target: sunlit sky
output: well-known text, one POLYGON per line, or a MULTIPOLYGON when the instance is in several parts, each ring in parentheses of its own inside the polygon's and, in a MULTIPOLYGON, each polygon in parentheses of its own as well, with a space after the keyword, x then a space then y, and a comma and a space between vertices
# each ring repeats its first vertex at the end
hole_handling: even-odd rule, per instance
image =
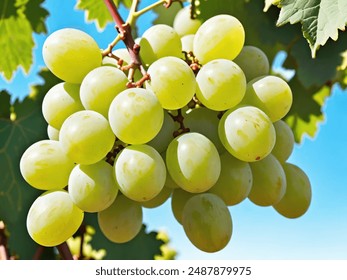
MULTIPOLYGON (((270 207, 262 207, 256 206, 247 200, 236 206, 230 207, 234 227, 232 239, 226 248, 217 253, 210 254, 202 252, 194 247, 185 235, 183 229, 176 221, 171 211, 170 200, 157 209, 145 209, 144 214, 144 221, 147 225, 148 230, 166 230, 171 240, 170 245, 178 252, 177 259, 347 259, 347 121, 347 93, 336 87, 332 96, 327 101, 323 109, 325 114, 325 121, 320 124, 317 136, 313 139, 306 137, 300 145, 296 145, 289 162, 296 164, 306 172, 311 181, 313 193, 312 203, 308 212, 301 218, 292 220, 282 217, 270 207)), ((72 27, 81 29, 92 35, 96 40, 101 48, 105 48, 115 35, 113 26, 111 24, 101 33, 97 31, 93 23, 85 24, 83 12, 72 10, 76 1, 66 0, 59 1, 47 0, 45 5, 51 14, 47 22, 49 33, 64 27, 72 27)), ((29 91, 29 85, 40 83, 40 79, 36 75, 40 68, 44 66, 41 53, 41 48, 46 35, 35 36, 36 45, 34 63, 29 74, 25 76, 20 69, 9 84, 0 78, 0 89, 6 88, 13 94, 13 98, 23 98, 29 91)), ((151 17, 141 20, 140 34, 149 26, 146 21, 151 17)), ((143 0, 142 5, 152 1, 143 0)))

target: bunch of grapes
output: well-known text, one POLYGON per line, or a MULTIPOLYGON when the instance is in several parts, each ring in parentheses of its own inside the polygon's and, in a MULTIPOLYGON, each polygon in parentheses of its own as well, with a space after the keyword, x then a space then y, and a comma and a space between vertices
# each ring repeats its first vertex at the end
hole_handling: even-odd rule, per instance
POLYGON ((100 229, 109 240, 118 243, 130 241, 139 233, 142 223, 142 209, 158 207, 171 197, 172 211, 177 221, 182 225, 189 240, 202 251, 215 252, 224 248, 230 240, 232 233, 232 219, 228 208, 247 199, 260 206, 271 206, 280 214, 289 218, 299 217, 307 211, 311 200, 311 187, 307 176, 299 167, 287 162, 294 145, 293 133, 283 119, 292 106, 292 92, 286 81, 269 73, 269 62, 263 51, 254 46, 244 46, 245 32, 238 19, 230 15, 218 15, 202 23, 190 17, 190 10, 186 7, 177 14, 173 26, 160 24, 150 27, 139 40, 141 61, 150 79, 129 88, 129 78, 141 80, 143 73, 132 67, 131 57, 126 49, 118 49, 103 58, 95 40, 83 31, 70 28, 59 30, 49 36, 43 46, 44 61, 51 72, 64 81, 48 90, 42 104, 43 115, 48 124, 48 139, 35 143, 24 152, 20 162, 20 170, 25 180, 33 187, 44 191, 33 203, 27 215, 27 229, 33 240, 44 246, 56 246, 70 238, 81 225, 85 212, 96 213, 100 229))

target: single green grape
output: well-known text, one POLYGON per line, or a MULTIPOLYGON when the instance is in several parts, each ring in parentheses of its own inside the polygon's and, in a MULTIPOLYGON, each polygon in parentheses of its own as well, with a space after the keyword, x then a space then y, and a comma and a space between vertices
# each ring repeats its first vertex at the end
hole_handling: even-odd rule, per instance
POLYGON ((160 193, 150 200, 142 202, 141 205, 146 208, 155 208, 160 206, 166 202, 172 194, 173 190, 174 189, 170 188, 164 186, 160 192, 160 193))
POLYGON ((180 188, 175 188, 172 193, 171 200, 171 206, 172 212, 176 220, 181 224, 182 224, 182 215, 184 207, 188 200, 192 197, 196 195, 196 194, 188 192, 180 188))
POLYGON ((47 135, 50 140, 54 140, 58 141, 59 139, 59 130, 49 125, 47 127, 47 135))
POLYGON ((173 27, 177 33, 180 37, 191 34, 195 34, 198 29, 201 25, 201 21, 197 19, 192 19, 191 16, 191 10, 190 6, 186 6, 179 11, 178 12, 174 18, 173 27))
POLYGON ((81 225, 83 220, 84 215, 83 211, 76 206, 72 201, 68 193, 63 190, 52 190, 43 193, 34 201, 29 210, 27 216, 26 224, 28 232, 32 239, 37 243, 43 246, 50 247, 56 246, 64 242, 75 234, 75 233, 81 225))
POLYGON ((101 65, 102 57, 100 49, 94 39, 89 35, 81 30, 70 28, 64 28, 54 32, 48 36, 43 45, 42 52, 44 61, 46 65, 53 74, 64 81, 77 84, 81 83, 86 74, 95 68, 101 65))
POLYGON ((276 142, 274 147, 272 151, 272 153, 282 164, 287 161, 293 150, 295 141, 293 132, 292 130, 287 123, 282 120, 280 120, 274 123, 274 127, 276 132, 276 142))

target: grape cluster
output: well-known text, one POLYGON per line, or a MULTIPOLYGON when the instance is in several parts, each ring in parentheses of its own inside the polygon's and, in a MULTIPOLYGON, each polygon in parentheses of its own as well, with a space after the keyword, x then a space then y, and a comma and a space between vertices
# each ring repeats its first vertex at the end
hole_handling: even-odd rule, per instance
POLYGON ((230 15, 218 15, 202 23, 190 17, 190 10, 186 7, 177 14, 173 26, 160 24, 150 27, 139 40, 141 60, 150 78, 138 87, 129 87, 129 77, 139 80, 142 76, 138 69, 131 69, 131 58, 126 49, 118 49, 103 58, 97 44, 91 36, 79 30, 67 28, 56 31, 47 38, 43 46, 43 58, 48 68, 63 81, 49 89, 42 103, 43 115, 48 124, 48 139, 35 143, 24 152, 20 162, 20 169, 24 178, 31 186, 44 191, 33 203, 27 216, 27 226, 30 236, 38 243, 45 246, 55 246, 65 241, 75 233, 83 221, 84 212, 97 213, 100 229, 109 240, 118 243, 126 242, 137 236, 142 224, 142 207, 157 208, 171 196, 172 211, 177 221, 181 223, 188 238, 199 249, 208 252, 217 252, 227 246, 232 234, 232 219, 228 207, 238 204, 247 198, 257 205, 271 206, 284 217, 293 218, 303 215, 309 207, 311 196, 311 187, 307 176, 299 167, 287 162, 294 145, 293 133, 283 119, 292 106, 292 92, 286 81, 269 73, 269 62, 263 51, 254 46, 245 46, 245 31, 238 19, 230 15))

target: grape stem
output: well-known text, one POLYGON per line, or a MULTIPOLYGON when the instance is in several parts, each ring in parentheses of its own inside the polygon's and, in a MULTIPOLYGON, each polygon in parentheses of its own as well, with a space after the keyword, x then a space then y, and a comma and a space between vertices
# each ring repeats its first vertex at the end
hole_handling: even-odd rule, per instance
POLYGON ((68 243, 64 242, 63 243, 57 246, 57 248, 61 256, 64 260, 73 260, 73 257, 71 253, 70 249, 67 244, 68 243))

